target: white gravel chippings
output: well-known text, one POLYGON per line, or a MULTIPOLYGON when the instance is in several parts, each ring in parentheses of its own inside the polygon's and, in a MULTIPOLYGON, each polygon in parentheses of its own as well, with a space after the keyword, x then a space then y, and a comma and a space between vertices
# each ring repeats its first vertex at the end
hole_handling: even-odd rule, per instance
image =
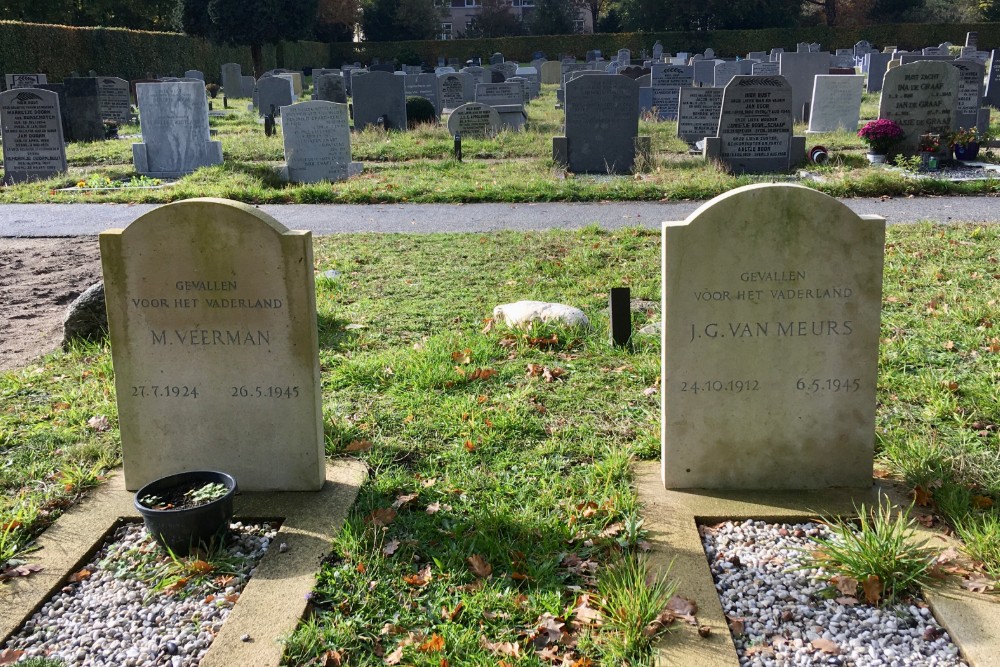
POLYGON ((731 622, 743 623, 743 634, 733 635, 742 667, 794 667, 816 665, 843 667, 965 667, 958 648, 920 599, 890 607, 875 608, 862 603, 847 606, 819 594, 829 586, 830 576, 818 569, 801 569, 802 549, 812 549, 811 536, 830 537, 827 527, 819 523, 775 524, 749 520, 701 527, 702 539, 724 611, 731 622))
POLYGON ((233 577, 211 578, 201 587, 189 587, 179 594, 154 592, 151 584, 136 579, 134 571, 139 554, 150 554, 156 547, 141 523, 129 523, 120 527, 83 569, 90 572, 78 582, 69 584, 44 604, 2 648, 24 651, 22 659, 39 656, 62 660, 69 667, 195 667, 201 660, 278 530, 269 524, 247 525, 238 522, 231 524, 231 542, 226 548, 227 555, 239 564, 233 577))

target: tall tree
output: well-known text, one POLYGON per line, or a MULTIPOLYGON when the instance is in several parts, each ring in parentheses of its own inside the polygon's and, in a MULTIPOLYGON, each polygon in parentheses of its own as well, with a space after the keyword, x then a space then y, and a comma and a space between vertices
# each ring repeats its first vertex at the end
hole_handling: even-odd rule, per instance
POLYGON ((366 0, 362 7, 361 25, 365 41, 386 41, 432 39, 437 33, 440 25, 440 11, 435 5, 433 0, 366 0))
POLYGON ((504 0, 482 0, 480 13, 472 19, 471 25, 464 36, 474 38, 485 37, 489 38, 520 35, 523 31, 521 22, 510 9, 509 3, 504 0))
POLYGON ((575 0, 536 0, 535 9, 530 22, 531 32, 536 35, 546 35, 569 34, 573 32, 573 22, 577 15, 578 6, 575 0))
POLYGON ((360 16, 360 9, 357 0, 318 0, 316 21, 314 30, 317 40, 325 42, 335 42, 352 41, 360 16))

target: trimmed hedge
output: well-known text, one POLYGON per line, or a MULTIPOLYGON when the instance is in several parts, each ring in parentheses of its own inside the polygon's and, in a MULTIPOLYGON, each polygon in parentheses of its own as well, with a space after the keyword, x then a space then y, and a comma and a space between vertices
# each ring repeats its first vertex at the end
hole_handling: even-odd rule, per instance
POLYGON ((719 56, 730 57, 779 46, 793 51, 797 42, 819 42, 825 49, 850 48, 857 42, 864 39, 876 46, 894 45, 906 49, 934 45, 949 41, 957 45, 964 45, 966 32, 978 31, 980 45, 1000 47, 1000 23, 980 23, 976 24, 890 24, 851 28, 808 27, 698 32, 602 33, 596 34, 464 39, 441 41, 336 43, 329 44, 331 61, 335 66, 354 61, 370 63, 374 57, 399 60, 415 51, 426 63, 435 64, 439 56, 459 58, 463 62, 474 56, 486 57, 495 52, 501 52, 509 59, 527 63, 536 51, 544 52, 549 59, 556 59, 559 54, 571 54, 582 60, 587 50, 600 49, 607 56, 615 54, 621 48, 629 48, 637 56, 644 49, 650 52, 655 41, 660 40, 666 52, 675 53, 679 51, 696 52, 712 47, 719 56))
MULTIPOLYGON (((245 73, 253 72, 249 47, 235 47, 213 44, 205 40, 176 33, 165 33, 114 28, 87 28, 0 21, 0 73, 46 73, 50 81, 60 81, 74 71, 83 74, 92 69, 100 75, 109 75, 129 79, 144 78, 147 72, 179 76, 187 69, 198 69, 205 73, 207 82, 219 82, 222 63, 239 62, 245 73)), ((328 45, 315 42, 298 42, 264 46, 263 54, 265 68, 279 67, 300 68, 326 65, 330 57, 328 45)))

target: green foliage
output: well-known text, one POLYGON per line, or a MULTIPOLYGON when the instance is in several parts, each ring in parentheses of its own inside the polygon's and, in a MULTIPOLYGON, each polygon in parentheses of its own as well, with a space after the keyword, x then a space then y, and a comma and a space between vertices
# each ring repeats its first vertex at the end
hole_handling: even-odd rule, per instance
POLYGON ((361 26, 366 39, 374 41, 431 40, 438 31, 440 11, 434 6, 433 0, 364 0, 361 26))
POLYGON ((599 606, 603 620, 607 627, 607 647, 605 651, 609 664, 637 664, 632 662, 644 656, 663 629, 655 623, 675 593, 678 585, 677 581, 669 579, 670 567, 660 575, 651 572, 648 558, 644 555, 626 554, 622 560, 600 571, 598 580, 599 606))
POLYGON ((571 34, 573 30, 573 21, 577 14, 577 7, 574 0, 536 0, 535 9, 530 19, 530 31, 536 35, 554 35, 571 34))
POLYGON ((886 500, 876 508, 867 508, 863 503, 858 511, 858 524, 839 518, 822 518, 834 535, 830 538, 812 538, 819 548, 807 555, 805 562, 808 567, 820 568, 839 577, 853 579, 859 599, 866 599, 873 604, 882 601, 893 603, 905 596, 919 592, 919 588, 932 583, 931 570, 936 554, 932 549, 917 543, 916 521, 910 517, 910 509, 896 513, 890 501, 886 500))
POLYGON ((5 0, 0 5, 0 19, 74 26, 91 26, 118 27, 149 30, 170 30, 172 19, 174 0, 90 0, 86 3, 75 0, 45 0, 41 2, 33 0, 5 0))
POLYGON ((418 124, 434 122, 437 118, 436 110, 434 104, 425 98, 416 96, 411 96, 406 99, 406 112, 408 125, 412 128, 418 124))

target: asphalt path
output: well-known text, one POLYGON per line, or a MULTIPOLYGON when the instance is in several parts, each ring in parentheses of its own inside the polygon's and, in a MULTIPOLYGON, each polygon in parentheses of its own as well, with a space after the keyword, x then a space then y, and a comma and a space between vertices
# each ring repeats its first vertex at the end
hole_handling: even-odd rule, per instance
MULTIPOLYGON (((307 229, 318 235, 366 232, 385 233, 486 232, 509 230, 575 229, 594 224, 607 229, 634 226, 657 228, 665 220, 682 220, 705 202, 609 202, 603 203, 433 204, 337 205, 262 205, 258 207, 290 229, 307 229)), ((159 205, 138 204, 0 204, 0 237, 58 237, 95 235, 107 229, 125 227, 134 219, 159 205)), ((990 223, 1000 223, 1000 198, 987 196, 971 197, 942 197, 862 198, 841 200, 857 213, 883 216, 891 225, 924 221, 990 223)))

